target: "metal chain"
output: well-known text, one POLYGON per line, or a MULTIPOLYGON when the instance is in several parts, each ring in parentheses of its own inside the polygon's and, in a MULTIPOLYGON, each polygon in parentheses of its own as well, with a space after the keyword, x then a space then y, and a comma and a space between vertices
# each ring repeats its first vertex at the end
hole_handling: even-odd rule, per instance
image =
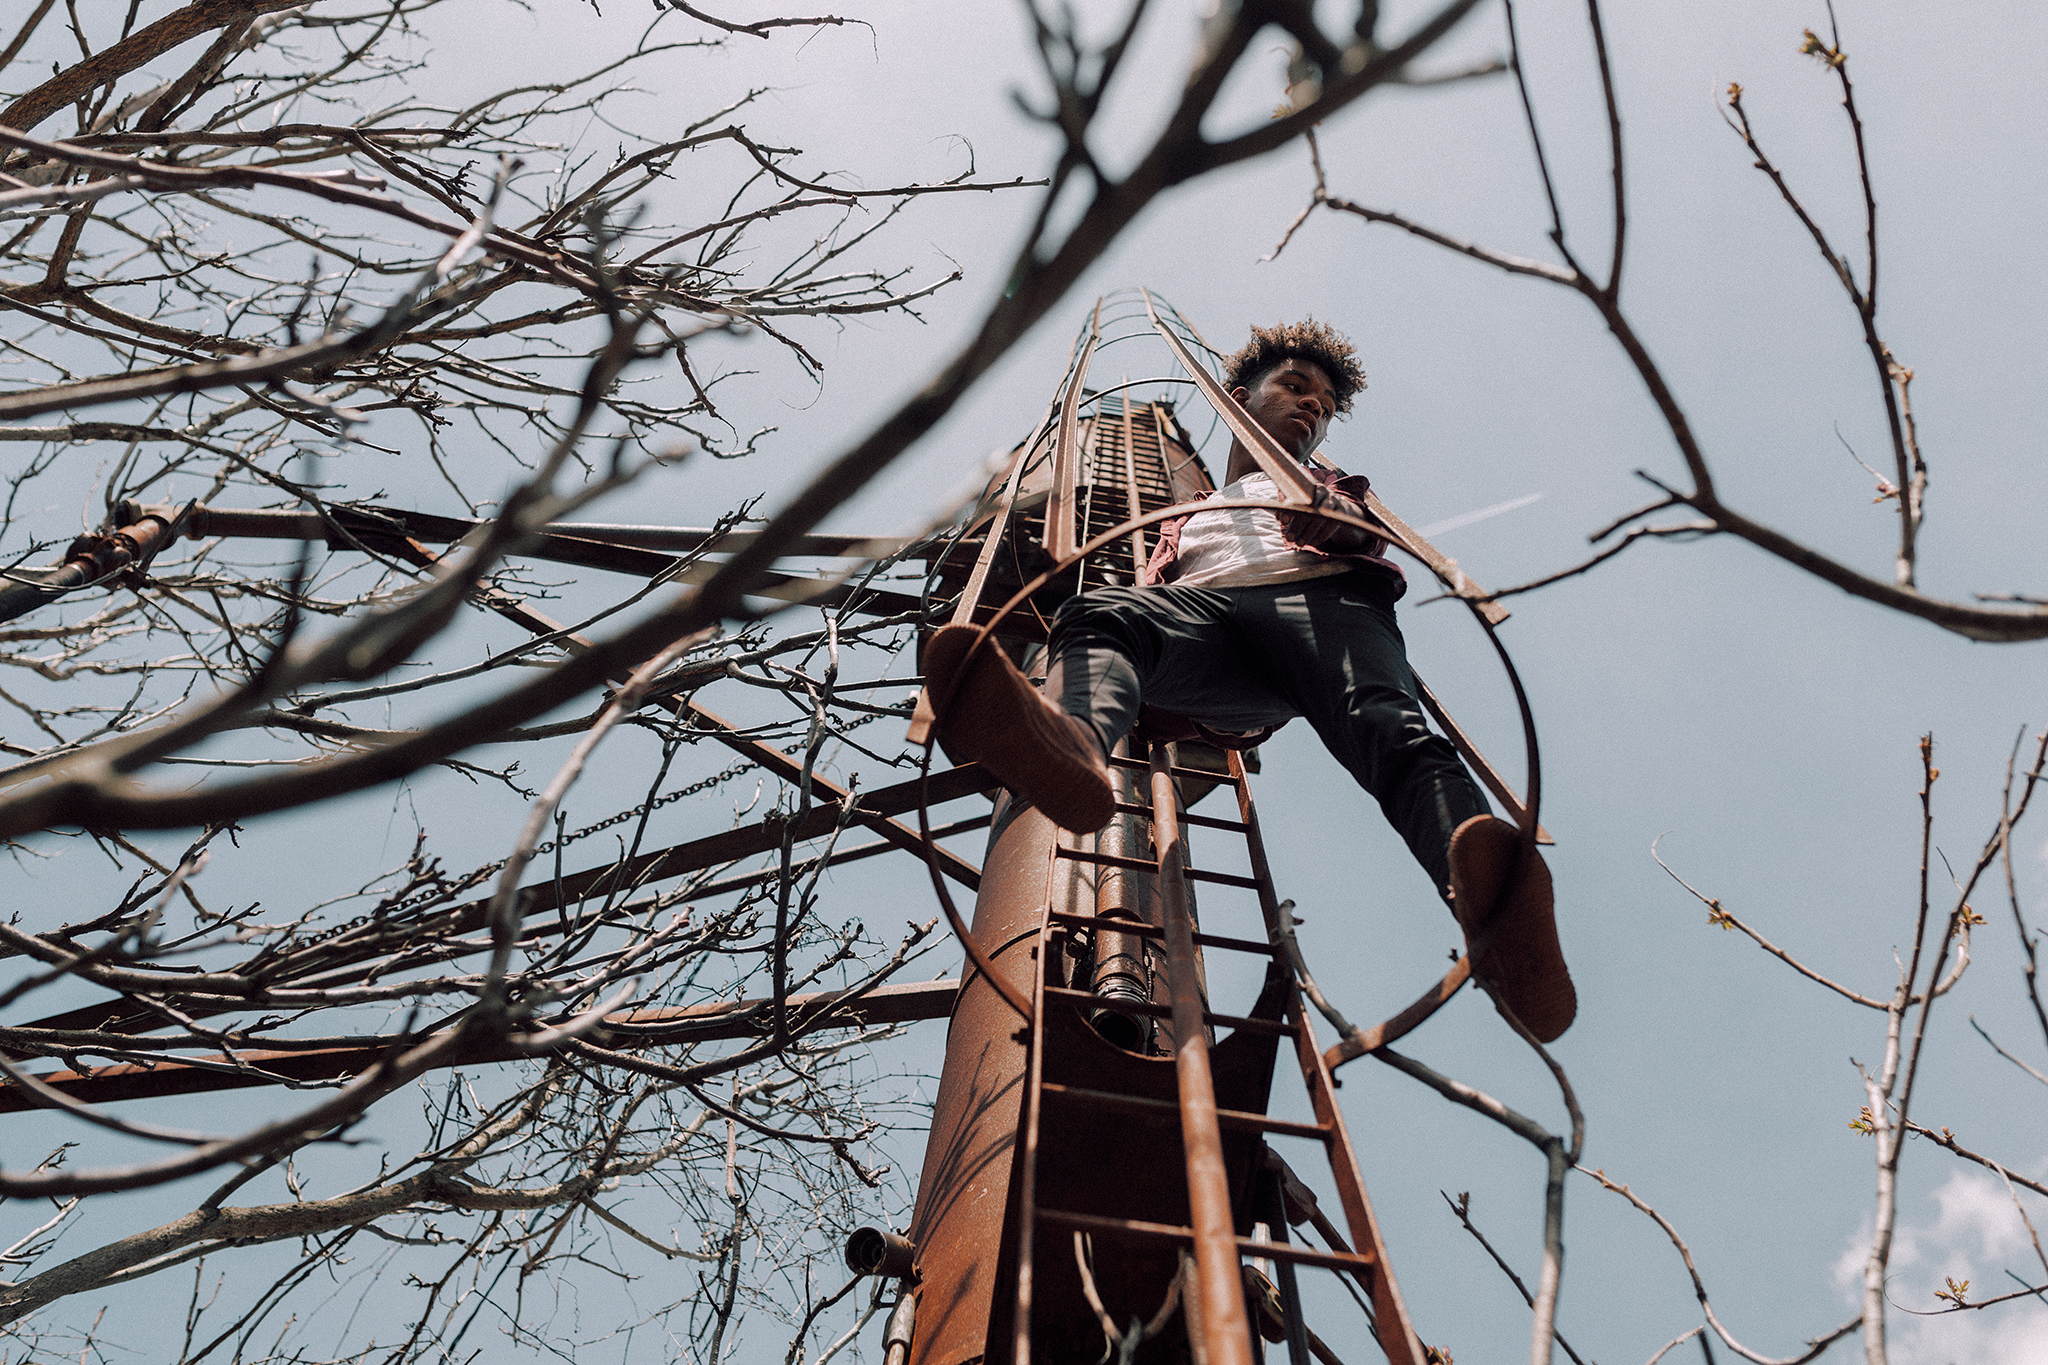
MULTIPOLYGON (((535 849, 535 856, 542 855, 688 797, 712 789, 755 768, 751 761, 743 760, 718 773, 658 798, 618 813, 604 820, 569 833, 560 839, 544 842, 535 849)), ((447 891, 435 889, 370 911, 325 931, 299 940, 289 951, 299 952, 371 924, 422 908, 446 897, 447 891)), ((467 889, 502 869, 506 863, 502 859, 477 869, 465 878, 460 889, 467 889)))

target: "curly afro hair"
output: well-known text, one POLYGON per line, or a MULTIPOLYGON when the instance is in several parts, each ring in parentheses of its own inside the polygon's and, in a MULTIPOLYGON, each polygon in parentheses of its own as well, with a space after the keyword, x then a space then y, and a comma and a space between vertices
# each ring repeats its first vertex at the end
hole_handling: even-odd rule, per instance
POLYGON ((1366 377, 1350 341, 1333 328, 1310 317, 1300 322, 1251 328, 1251 340, 1226 361, 1223 382, 1226 388, 1252 387, 1269 372, 1287 359, 1296 358, 1317 364, 1333 386, 1338 413, 1349 413, 1354 394, 1366 387, 1366 377))

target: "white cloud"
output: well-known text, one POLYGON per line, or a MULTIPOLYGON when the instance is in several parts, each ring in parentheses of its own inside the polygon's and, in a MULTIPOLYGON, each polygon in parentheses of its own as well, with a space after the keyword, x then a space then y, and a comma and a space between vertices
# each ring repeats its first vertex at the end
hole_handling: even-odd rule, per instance
MULTIPOLYGON (((2035 1300, 2019 1300, 1983 1310, 1922 1317, 1899 1308, 1923 1312, 1947 1306, 1933 1296, 1949 1280, 1968 1281, 1971 1301, 1993 1298, 2019 1287, 2005 1272, 2031 1276, 2030 1283, 2041 1283, 2044 1275, 2025 1226, 2002 1181, 1992 1173, 1956 1171, 1935 1193, 1936 1212, 1921 1221, 1901 1217, 1895 1231, 1888 1294, 1894 1307, 1887 1324, 1891 1359, 1913 1365, 2048 1365, 2048 1305, 2035 1300)), ((1872 1227, 1868 1217, 1835 1265, 1833 1278, 1853 1305, 1859 1298, 1872 1227)), ((2028 1213, 2046 1234, 2041 1201, 2033 1199, 2028 1213)))

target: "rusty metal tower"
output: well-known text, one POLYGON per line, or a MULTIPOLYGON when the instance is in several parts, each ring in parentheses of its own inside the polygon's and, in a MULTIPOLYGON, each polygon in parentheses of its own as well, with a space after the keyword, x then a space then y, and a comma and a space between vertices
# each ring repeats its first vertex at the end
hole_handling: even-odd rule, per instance
MULTIPOLYGON (((908 1286, 888 1365, 1094 1360, 1249 1365, 1267 1342, 1284 1343, 1291 1365, 1337 1358, 1304 1320, 1296 1272, 1311 1267, 1350 1277, 1365 1291, 1371 1333, 1393 1365, 1433 1360, 1407 1314, 1334 1089, 1332 1068, 1415 1027, 1465 982, 1466 959, 1404 1012, 1373 1030, 1350 1029, 1326 1054, 1318 1043, 1292 934, 1291 903, 1280 900, 1241 756, 1204 745, 1125 742, 1112 758, 1117 815, 1095 835, 1071 835, 1005 792, 999 799, 970 926, 953 917, 971 957, 954 1014, 913 1223, 898 1263, 908 1286), (1265 967, 1254 999, 1235 1008, 1209 997, 1204 952, 1249 954, 1265 967), (1312 1122, 1270 1116, 1283 1043, 1296 1063, 1312 1122), (1326 1163, 1340 1208, 1326 1215, 1289 1161, 1326 1163), (1189 849, 1194 832, 1248 875, 1197 864, 1189 849), (1217 790, 1230 799, 1206 814, 1190 809, 1217 790)), ((1098 301, 1040 428, 1012 452, 1007 475, 992 482, 957 551, 937 566, 958 623, 973 623, 1031 673, 1052 611, 1069 594, 1134 579, 1162 510, 1215 490, 1164 384, 1188 388, 1251 451, 1291 505, 1313 505, 1313 486, 1218 383, 1196 352, 1215 354, 1185 320, 1142 289, 1098 301), (1167 347, 1181 377, 1090 387, 1100 350, 1138 338, 1167 347)), ((1374 499, 1368 509, 1394 541, 1454 588, 1470 586, 1455 567, 1374 499)), ((1528 823, 1523 805, 1431 696, 1438 722, 1512 813, 1528 823)), ((932 698, 911 737, 926 738, 932 698)))

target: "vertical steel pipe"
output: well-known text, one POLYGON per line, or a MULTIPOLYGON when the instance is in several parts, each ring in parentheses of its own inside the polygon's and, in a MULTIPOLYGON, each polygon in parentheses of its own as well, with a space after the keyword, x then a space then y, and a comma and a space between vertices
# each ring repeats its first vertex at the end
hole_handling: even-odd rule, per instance
MULTIPOLYGON (((1152 1021, 1144 1014, 1118 1009, 1119 1005, 1149 1002, 1152 998, 1151 946, 1145 936, 1116 929, 1119 919, 1139 925, 1153 925, 1156 906, 1152 876, 1127 868, 1106 865, 1099 871, 1094 908, 1093 957, 1089 988, 1105 1002, 1090 1021, 1103 1038, 1128 1051, 1145 1052, 1152 1033, 1152 1021)), ((1121 811, 1096 835, 1096 851, 1110 856, 1140 859, 1152 856, 1150 840, 1138 817, 1121 811)), ((1136 785, 1129 769, 1111 768, 1112 783, 1120 800, 1130 800, 1136 785)))
POLYGON ((1236 1243, 1228 1175, 1219 1128, 1194 931, 1186 897, 1185 850, 1180 827, 1170 745, 1154 744, 1151 755, 1150 783, 1155 839, 1159 852, 1158 888, 1164 913, 1183 1148, 1195 1250, 1197 1310, 1192 1316, 1203 1338, 1198 1356, 1209 1365, 1251 1365, 1251 1341, 1236 1243))
MULTIPOLYGON (((1028 1037, 1017 1014, 989 981, 969 965, 952 1018, 910 1235, 918 1250, 918 1329, 910 1349, 910 1365, 967 1365, 991 1357, 991 1320, 1008 1288, 1002 1278, 1028 1071, 1028 1037)), ((1041 812, 1028 808, 1013 816, 1000 805, 973 914, 972 931, 986 948, 1003 982, 1020 998, 1031 999, 1037 967, 1034 951, 1048 893, 1047 869, 1057 830, 1041 812)))

